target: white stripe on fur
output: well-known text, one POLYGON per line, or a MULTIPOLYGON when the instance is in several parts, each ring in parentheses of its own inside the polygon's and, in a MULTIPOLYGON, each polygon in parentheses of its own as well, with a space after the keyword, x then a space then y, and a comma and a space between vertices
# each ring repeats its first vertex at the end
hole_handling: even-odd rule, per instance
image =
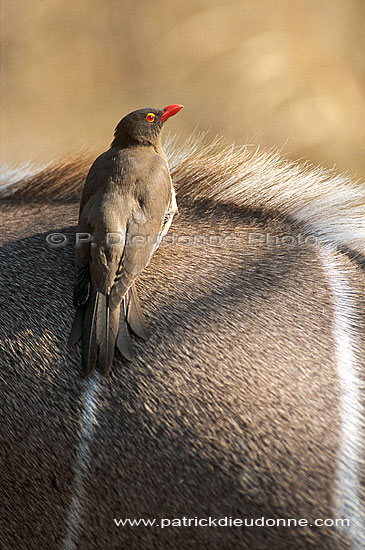
POLYGON ((83 503, 85 496, 85 483, 89 470, 91 459, 91 452, 90 448, 94 438, 98 422, 96 417, 97 413, 100 408, 100 403, 98 399, 98 394, 101 390, 100 385, 100 375, 96 372, 93 377, 86 381, 83 396, 83 403, 82 416, 80 422, 79 441, 77 457, 77 461, 75 469, 72 500, 68 514, 66 527, 67 529, 62 548, 65 550, 73 550, 78 548, 78 540, 82 526, 83 514, 83 503))
POLYGON ((357 315, 354 292, 350 287, 345 273, 336 260, 335 252, 329 248, 323 248, 321 254, 322 260, 333 294, 334 316, 334 323, 333 330, 334 334, 335 352, 340 388, 340 405, 341 425, 340 442, 337 460, 337 475, 336 518, 349 518, 350 522, 350 527, 342 527, 344 533, 350 540, 353 550, 363 550, 365 546, 365 515, 360 498, 361 451, 363 438, 363 418, 360 392, 361 385, 356 354, 356 334, 352 327, 357 315))

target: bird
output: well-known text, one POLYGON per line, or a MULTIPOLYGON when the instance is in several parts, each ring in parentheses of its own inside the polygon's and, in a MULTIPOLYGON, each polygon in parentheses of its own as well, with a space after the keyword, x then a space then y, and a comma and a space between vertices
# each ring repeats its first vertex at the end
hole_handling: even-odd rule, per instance
POLYGON ((127 114, 116 126, 110 148, 96 159, 88 172, 81 196, 75 249, 76 275, 73 300, 76 312, 68 342, 71 348, 81 339, 81 364, 84 377, 90 377, 96 367, 105 377, 110 373, 116 346, 124 359, 130 362, 133 358, 132 333, 145 340, 149 336, 140 305, 135 284, 138 277, 148 264, 171 225, 174 215, 178 212, 176 197, 167 162, 161 143, 161 134, 164 123, 184 107, 179 104, 172 104, 163 109, 143 108, 127 114))

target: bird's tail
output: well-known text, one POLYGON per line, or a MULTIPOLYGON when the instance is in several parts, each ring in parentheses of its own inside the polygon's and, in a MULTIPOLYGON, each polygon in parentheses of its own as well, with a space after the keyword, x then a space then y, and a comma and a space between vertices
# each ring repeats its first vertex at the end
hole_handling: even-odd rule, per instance
POLYGON ((120 312, 119 330, 116 343, 119 350, 123 357, 128 360, 133 360, 133 351, 130 330, 137 336, 145 340, 147 340, 149 336, 140 305, 134 282, 128 290, 121 303, 120 312))
POLYGON ((149 336, 134 283, 127 292, 121 303, 116 306, 110 303, 108 296, 92 289, 86 304, 78 308, 75 317, 68 341, 69 347, 75 345, 78 340, 82 339, 82 365, 83 373, 87 377, 92 374, 97 365, 103 375, 107 375, 110 371, 116 345, 123 357, 127 360, 133 360, 133 350, 130 332, 143 339, 147 340, 149 336))
POLYGON ((97 365, 103 375, 107 375, 110 371, 114 355, 115 344, 119 329, 119 318, 120 308, 111 309, 109 306, 109 296, 96 291, 92 290, 91 295, 86 305, 83 313, 82 334, 82 368, 85 376, 90 376, 97 365))
POLYGON ((149 334, 144 318, 141 308, 136 288, 134 282, 129 289, 127 293, 125 298, 126 312, 126 318, 128 325, 136 336, 145 340, 149 339, 149 334))

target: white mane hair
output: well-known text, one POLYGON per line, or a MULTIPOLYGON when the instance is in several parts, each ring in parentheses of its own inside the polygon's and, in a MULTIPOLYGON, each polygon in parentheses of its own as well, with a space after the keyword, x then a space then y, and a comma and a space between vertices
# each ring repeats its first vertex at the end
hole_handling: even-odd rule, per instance
MULTIPOLYGON (((282 158, 278 151, 262 151, 249 146, 224 146, 222 138, 207 139, 205 134, 192 136, 181 145, 177 145, 175 137, 168 137, 164 147, 178 195, 195 200, 207 199, 218 203, 258 210, 289 218, 326 243, 345 248, 359 254, 365 254, 365 183, 355 181, 347 174, 338 174, 335 170, 312 166, 307 163, 292 162, 282 158)), ((89 153, 81 152, 39 167, 29 163, 22 167, 4 170, 1 176, 0 197, 11 197, 15 199, 39 200, 48 202, 59 201, 77 201, 88 169, 94 157, 89 153)))
POLYGON ((304 227, 310 233, 325 241, 339 246, 343 246, 361 254, 365 254, 365 184, 354 180, 347 174, 338 174, 335 170, 312 166, 308 163, 292 162, 282 158, 278 151, 263 152, 259 148, 230 146, 225 148, 219 138, 205 145, 203 135, 188 140, 179 149, 175 146, 173 138, 167 141, 166 150, 174 181, 178 189, 181 179, 183 192, 195 199, 204 199, 208 198, 221 203, 230 203, 247 208, 259 209, 287 216, 304 227))
MULTIPOLYGON (((283 159, 277 151, 264 152, 249 146, 225 146, 219 137, 207 142, 206 135, 189 137, 180 147, 174 138, 167 138, 165 149, 177 194, 177 199, 190 205, 202 201, 243 210, 243 215, 251 210, 277 218, 281 217, 320 239, 320 246, 311 249, 322 267, 321 274, 331 303, 322 305, 328 313, 328 327, 324 332, 324 342, 315 342, 314 350, 320 350, 333 345, 333 366, 328 367, 336 370, 339 390, 339 432, 336 465, 336 494, 332 496, 336 517, 350 520, 350 526, 342 530, 353 550, 361 550, 364 546, 363 529, 364 517, 361 500, 361 473, 363 469, 362 449, 364 428, 361 396, 362 388, 363 346, 364 322, 363 318, 364 274, 342 251, 358 255, 362 264, 365 257, 365 184, 352 180, 348 174, 339 175, 335 171, 283 159)), ((23 204, 36 201, 48 204, 62 202, 77 205, 87 172, 96 155, 82 152, 39 167, 29 164, 19 168, 11 167, 3 173, 0 188, 0 199, 19 202, 21 213, 23 204)), ((102 393, 106 390, 99 376, 85 383, 79 420, 80 428, 71 505, 66 520, 67 528, 62 548, 69 550, 77 547, 84 523, 83 515, 88 503, 87 484, 94 458, 91 451, 93 442, 109 435, 98 428, 98 414, 102 407, 102 393)), ((38 360, 29 344, 29 334, 25 333, 20 340, 24 349, 31 351, 30 369, 38 360)), ((19 307, 29 307, 28 294, 19 286, 19 307)), ((304 309, 302 321, 303 331, 312 318, 311 309, 304 309)), ((205 346, 210 352, 215 335, 209 330, 205 346)), ((52 347, 43 344, 42 355, 55 353, 52 347)), ((23 256, 13 253, 14 266, 23 261, 23 256)), ((211 356, 196 345, 193 351, 197 350, 209 361, 211 356)), ((315 294, 318 279, 317 275, 309 282, 315 294)), ((269 359, 262 372, 262 382, 265 387, 265 369, 271 368, 269 359)), ((62 323, 56 323, 55 336, 60 334, 62 323)), ((307 272, 313 276, 314 268, 308 261, 307 272)), ((273 310, 277 318, 275 306, 268 304, 268 312, 273 310)), ((38 328, 38 312, 34 312, 37 319, 32 321, 38 328)), ((26 252, 31 258, 32 248, 26 247, 26 252)), ((231 338, 230 328, 225 334, 226 339, 231 338)), ((60 305, 51 294, 51 303, 60 305)), ((177 345, 167 340, 164 345, 171 346, 177 345)), ((39 274, 33 273, 34 281, 39 280, 39 274)), ((62 390, 55 384, 55 395, 62 390)), ((301 350, 298 346, 294 351, 298 356, 301 350)), ((270 315, 265 326, 270 328, 270 315)), ((332 430, 338 430, 334 421, 332 430)), ((319 301, 318 311, 323 307, 319 301)), ((313 357, 316 365, 319 358, 313 357)), ((293 296, 289 288, 288 297, 293 296)), ((12 325, 8 329, 12 336, 12 325)), ((30 384, 26 377, 24 384, 30 384)))

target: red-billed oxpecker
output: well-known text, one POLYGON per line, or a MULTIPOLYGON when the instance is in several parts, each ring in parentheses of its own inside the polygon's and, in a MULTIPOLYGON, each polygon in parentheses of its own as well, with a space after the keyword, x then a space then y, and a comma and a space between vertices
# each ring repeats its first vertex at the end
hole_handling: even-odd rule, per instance
POLYGON ((82 368, 85 376, 90 376, 96 366, 106 376, 110 371, 116 345, 125 359, 131 360, 133 356, 130 331, 142 338, 148 337, 135 288, 135 279, 148 264, 170 226, 177 209, 175 195, 166 159, 161 146, 161 132, 164 122, 182 109, 183 105, 173 104, 163 109, 145 108, 129 113, 117 125, 110 149, 95 160, 87 176, 81 199, 76 244, 76 256, 77 276, 74 291, 74 304, 77 310, 69 340, 69 346, 82 339, 82 368))

